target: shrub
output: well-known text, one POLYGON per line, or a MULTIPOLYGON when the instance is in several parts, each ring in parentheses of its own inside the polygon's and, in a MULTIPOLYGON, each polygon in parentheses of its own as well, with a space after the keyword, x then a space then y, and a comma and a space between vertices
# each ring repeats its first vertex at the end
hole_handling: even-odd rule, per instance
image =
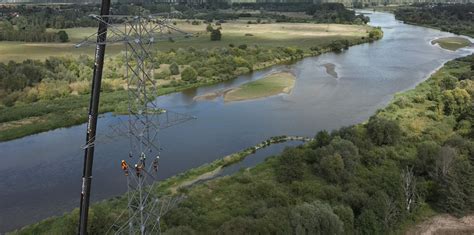
POLYGON ((59 30, 57 34, 60 41, 61 42, 68 42, 69 40, 68 34, 63 30, 60 31, 59 30))
POLYGON ((246 44, 242 44, 237 47, 242 50, 246 50, 247 49, 247 45, 246 44))
POLYGON ((171 75, 178 75, 180 73, 179 68, 179 67, 176 63, 172 63, 169 68, 171 75))
POLYGON ((206 28, 207 33, 208 32, 212 32, 214 30, 211 24, 208 24, 206 28))
POLYGON ((402 133, 400 127, 396 121, 386 119, 374 116, 369 119, 367 127, 368 133, 371 139, 375 144, 380 145, 391 145, 397 143, 400 138, 402 133))
POLYGON ((317 201, 310 203, 304 203, 300 205, 296 206, 291 210, 290 217, 290 222, 292 227, 295 234, 343 234, 343 223, 339 218, 333 211, 330 205, 317 201))
POLYGON ((187 67, 182 71, 181 76, 182 80, 190 82, 196 81, 197 77, 197 72, 194 68, 190 67, 187 67))
POLYGON ((211 41, 220 41, 222 36, 221 31, 219 29, 215 29, 211 31, 211 33, 210 37, 211 41))

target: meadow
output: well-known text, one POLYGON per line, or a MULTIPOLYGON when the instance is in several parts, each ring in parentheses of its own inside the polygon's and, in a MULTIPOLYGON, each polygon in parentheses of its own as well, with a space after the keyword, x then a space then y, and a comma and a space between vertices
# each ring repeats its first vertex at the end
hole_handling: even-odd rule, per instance
MULTIPOLYGON (((204 48, 210 48, 225 47, 231 44, 238 45, 242 44, 253 45, 258 45, 262 47, 292 46, 296 46, 306 49, 316 45, 326 44, 339 39, 348 39, 364 37, 371 28, 365 25, 320 24, 306 23, 278 23, 250 24, 245 20, 236 20, 221 24, 222 39, 219 41, 211 41, 209 35, 206 31, 207 25, 203 23, 196 25, 180 20, 176 20, 176 26, 186 32, 194 34, 191 38, 176 37, 173 42, 167 40, 156 43, 156 49, 164 51, 181 48, 192 47, 197 49, 204 48)), ((77 48, 74 45, 82 41, 88 36, 93 34, 97 29, 92 27, 82 27, 80 28, 64 29, 69 35, 70 42, 66 43, 38 43, 10 42, 4 41, 0 42, 0 62, 7 62, 11 60, 18 61, 22 61, 28 59, 36 59, 43 60, 52 56, 77 56, 84 54, 92 56, 94 52, 94 46, 88 46, 77 48)), ((118 54, 123 50, 123 45, 118 44, 116 45, 109 45, 106 50, 108 55, 111 56, 118 54)), ((215 24, 213 27, 218 28, 215 24)))

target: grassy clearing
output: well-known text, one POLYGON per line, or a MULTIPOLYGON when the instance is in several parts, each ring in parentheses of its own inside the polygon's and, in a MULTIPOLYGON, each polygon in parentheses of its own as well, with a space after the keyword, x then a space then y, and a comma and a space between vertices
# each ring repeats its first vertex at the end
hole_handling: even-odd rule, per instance
MULTIPOLYGON (((307 49, 312 46, 326 44, 334 40, 342 39, 346 39, 350 40, 365 37, 370 27, 363 25, 344 25, 334 24, 290 23, 254 24, 246 24, 245 21, 237 20, 222 24, 222 41, 210 41, 210 37, 206 31, 206 24, 193 25, 184 21, 177 21, 177 27, 187 32, 195 34, 195 37, 184 39, 177 38, 175 42, 165 41, 161 42, 156 45, 157 49, 165 51, 171 49, 175 49, 188 47, 201 48, 213 48, 227 46, 230 44, 238 45, 242 44, 253 45, 258 45, 262 47, 293 46, 297 46, 303 49, 307 49), (254 36, 244 36, 251 33, 254 36)), ((42 60, 52 56, 78 56, 82 54, 86 54, 92 56, 94 52, 94 47, 90 46, 81 48, 75 48, 74 45, 95 32, 98 29, 90 27, 66 29, 70 39, 70 43, 35 43, 13 42, 0 42, 0 62, 6 62, 10 60, 21 61, 28 59, 38 59, 42 60)), ((106 53, 110 56, 117 55, 124 47, 119 44, 117 45, 108 45, 106 53)))
POLYGON ((471 45, 472 43, 468 39, 460 37, 447 37, 443 38, 440 38, 432 41, 432 44, 438 44, 441 48, 453 51, 455 51, 461 48, 467 47, 471 45))
POLYGON ((226 93, 224 97, 224 101, 227 102, 240 101, 261 98, 276 95, 282 93, 290 93, 293 87, 295 82, 295 78, 293 74, 286 72, 281 72, 272 74, 262 79, 244 84, 237 88, 231 90, 226 93))

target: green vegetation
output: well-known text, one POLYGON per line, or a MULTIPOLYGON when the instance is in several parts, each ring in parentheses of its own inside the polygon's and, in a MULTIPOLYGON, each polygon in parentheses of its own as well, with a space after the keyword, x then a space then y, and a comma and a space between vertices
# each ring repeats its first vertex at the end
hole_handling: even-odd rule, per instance
POLYGON ((453 32, 451 33, 466 35, 474 38, 474 22, 472 14, 474 11, 474 3, 468 3, 466 4, 439 4, 435 5, 429 4, 415 4, 410 7, 403 7, 396 10, 395 13, 396 18, 405 22, 429 27, 437 28, 443 31, 453 32))
MULTIPOLYGON (((245 169, 231 176, 214 179, 178 192, 186 195, 186 199, 162 219, 161 227, 163 231, 170 234, 183 232, 208 234, 217 233, 262 233, 296 233, 308 231, 332 234, 365 234, 402 233, 409 226, 436 212, 444 212, 459 216, 474 212, 474 129, 471 124, 474 119, 473 99, 474 93, 474 55, 446 63, 444 67, 414 89, 398 95, 386 108, 377 112, 367 123, 342 128, 331 133, 320 131, 314 140, 303 146, 288 148, 279 156, 268 158, 265 162, 250 169, 245 169)), ((90 232, 102 234, 110 227, 110 222, 126 208, 126 195, 93 205, 90 232)), ((77 210, 63 216, 46 220, 16 232, 18 234, 46 234, 58 231, 64 234, 74 233, 77 210)), ((172 194, 169 181, 164 181, 157 192, 161 195, 172 194)))
POLYGON ((36 42, 68 42, 68 37, 67 33, 63 30, 56 32, 51 32, 47 31, 45 27, 30 24, 22 18, 14 18, 14 24, 8 21, 0 22, 0 41, 13 41, 36 42))
POLYGON ((472 43, 468 39, 460 37, 447 37, 438 39, 432 41, 432 44, 437 44, 441 47, 448 50, 455 51, 461 48, 470 46, 472 43))
POLYGON ((294 85, 295 81, 295 77, 291 73, 285 72, 281 72, 279 73, 275 73, 258 80, 243 84, 239 87, 226 92, 224 99, 227 102, 247 100, 254 99, 276 95, 282 93, 290 93, 294 85))
MULTIPOLYGON (((223 23, 220 26, 214 25, 215 28, 222 27, 221 34, 223 35, 219 41, 211 41, 205 25, 194 25, 190 22, 180 20, 176 20, 176 27, 190 33, 194 33, 194 37, 183 39, 176 38, 174 41, 163 41, 155 45, 157 49, 163 51, 174 49, 193 47, 197 49, 208 49, 226 47, 231 44, 235 45, 246 44, 250 46, 257 45, 262 48, 289 47, 298 47, 302 49, 309 49, 310 47, 326 45, 332 41, 346 39, 352 42, 361 40, 362 37, 367 37, 367 31, 371 31, 371 27, 364 25, 348 25, 296 23, 280 23, 252 24, 248 25, 245 21, 240 20, 223 23), (248 33, 253 33, 252 38, 244 35, 248 33)), ((28 59, 33 59, 44 60, 52 56, 57 56, 78 57, 83 54, 93 56, 94 52, 94 47, 87 47, 75 48, 74 44, 78 43, 88 36, 96 32, 97 28, 87 27, 85 28, 75 28, 65 29, 69 38, 70 43, 36 43, 14 42, 6 41, 0 42, 0 62, 8 62, 12 60, 19 62, 28 59), (28 49, 27 55, 23 52, 28 49)), ((119 55, 123 49, 123 45, 118 44, 107 46, 107 55, 112 56, 119 55)), ((58 30, 51 30, 52 33, 58 30)))
POLYGON ((174 62, 169 66, 170 74, 172 75, 176 75, 180 74, 179 66, 174 62))
POLYGON ((211 33, 210 36, 210 40, 213 41, 220 41, 222 37, 222 35, 220 29, 212 29, 210 33, 211 33))
MULTIPOLYGON (((363 26, 330 25, 330 32, 320 33, 329 26, 306 24, 294 24, 291 28, 284 24, 253 25, 249 28, 243 23, 238 22, 224 26, 227 35, 220 41, 211 42, 204 31, 205 27, 184 22, 178 24, 203 33, 203 35, 181 43, 165 42, 159 45, 173 45, 172 49, 155 53, 154 61, 159 68, 155 70, 154 78, 159 89, 159 95, 199 86, 212 84, 231 79, 238 75, 273 65, 323 53, 332 50, 334 40, 339 41, 344 37, 344 47, 369 41, 367 36, 369 27, 363 26), (244 32, 255 29, 251 44, 241 44, 249 40, 239 40, 240 36, 245 39, 244 32), (278 31, 275 35, 268 36, 270 31, 278 31), (188 46, 203 42, 196 48, 188 46), (313 35, 309 35, 305 30, 312 30, 313 35), (186 49, 178 47, 186 45, 186 49)), ((85 121, 93 62, 90 57, 82 55, 75 57, 50 57, 43 61, 29 60, 18 62, 0 63, 0 142, 56 128, 74 125, 85 121)), ((121 113, 126 111, 126 82, 124 76, 125 67, 123 53, 106 59, 104 72, 103 91, 100 112, 114 112, 121 113)), ((84 29, 75 29, 76 34, 84 34, 84 29)), ((71 36, 69 40, 76 40, 78 36, 71 36)))
POLYGON ((369 18, 362 15, 356 15, 354 11, 346 9, 343 4, 339 3, 322 3, 320 4, 315 4, 310 6, 305 9, 306 14, 312 15, 314 20, 319 23, 348 23, 361 24, 365 24, 369 22, 369 18))
POLYGON ((192 67, 188 67, 184 69, 181 75, 181 79, 184 81, 191 82, 195 82, 197 78, 198 74, 198 72, 192 67))

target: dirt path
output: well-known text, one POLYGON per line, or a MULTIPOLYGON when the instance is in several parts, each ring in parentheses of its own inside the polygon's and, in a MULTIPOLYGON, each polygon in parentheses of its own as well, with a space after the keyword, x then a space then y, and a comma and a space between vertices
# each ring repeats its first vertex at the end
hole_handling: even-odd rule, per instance
POLYGON ((418 225, 411 229, 405 234, 409 235, 474 235, 474 215, 466 216, 461 218, 457 218, 446 214, 438 215, 427 220, 418 225))

